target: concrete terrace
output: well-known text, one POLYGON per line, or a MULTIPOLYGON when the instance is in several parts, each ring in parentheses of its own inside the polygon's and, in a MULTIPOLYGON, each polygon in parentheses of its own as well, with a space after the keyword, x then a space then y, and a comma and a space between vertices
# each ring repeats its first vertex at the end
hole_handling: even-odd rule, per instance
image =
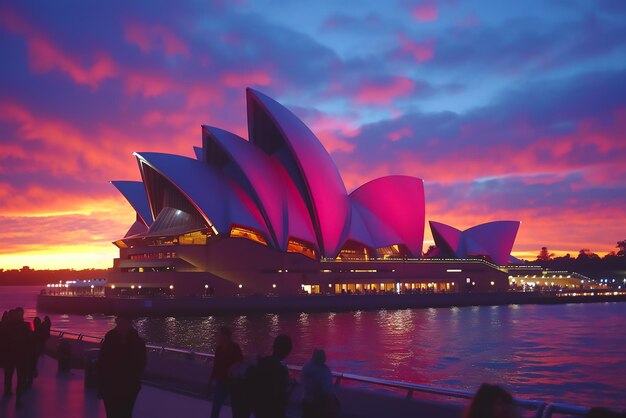
MULTIPOLYGON (((343 383, 336 385, 334 389, 341 403, 341 418, 369 418, 391 416, 399 418, 419 417, 424 418, 461 418, 464 408, 472 394, 468 392, 420 385, 409 385, 373 378, 362 377, 339 373, 343 383), (354 383, 370 383, 375 390, 364 390, 354 383)), ((210 416, 211 402, 203 398, 210 370, 207 361, 196 355, 179 357, 148 352, 148 366, 144 375, 149 383, 144 383, 136 404, 133 417, 138 418, 151 417, 183 417, 190 418, 210 416)), ((39 362, 39 376, 34 380, 33 388, 24 395, 22 408, 16 409, 14 396, 9 398, 0 398, 0 418, 80 418, 106 418, 103 402, 97 398, 95 389, 84 387, 85 370, 76 368, 67 373, 57 373, 57 360, 45 355, 39 362)), ((516 399, 521 417, 551 418, 554 413, 570 416, 584 416, 588 409, 568 405, 546 404, 536 401, 516 399)), ((288 418, 300 417, 301 386, 295 386, 288 408, 288 418)), ((80 348, 94 346, 84 341, 74 341, 74 353, 82 352, 80 348)), ((230 418, 232 414, 229 406, 224 406, 220 418, 230 418)), ((290 373, 293 377, 299 377, 298 367, 292 366, 290 373)))
MULTIPOLYGON (((45 355, 39 362, 39 375, 35 380, 32 388, 23 396, 23 406, 17 410, 15 404, 15 396, 8 398, 0 398, 0 418, 106 418, 103 402, 96 397, 96 390, 84 387, 84 369, 74 369, 65 373, 57 373, 57 360, 45 355)), ((389 416, 391 410, 396 417, 412 417, 417 415, 424 418, 458 418, 462 415, 460 406, 425 403, 418 404, 402 397, 394 398, 382 393, 370 393, 338 387, 342 404, 342 418, 363 418, 389 416)), ((182 388, 179 382, 170 382, 173 390, 165 390, 144 383, 136 404, 133 416, 137 418, 165 418, 170 417, 205 418, 210 416, 211 402, 196 396, 188 396, 179 392, 182 388)), ((299 402, 290 402, 288 417, 295 418, 299 416, 299 402)), ((224 406, 220 414, 220 418, 230 418, 232 414, 229 406, 224 406)), ((171 369, 172 364, 165 363, 160 366, 171 369)))
MULTIPOLYGON (((39 376, 35 379, 32 389, 23 396, 23 408, 16 409, 14 397, 0 399, 0 417, 7 418, 106 418, 103 402, 97 398, 95 389, 84 389, 84 371, 80 369, 73 369, 67 373, 57 374, 57 363, 55 359, 45 356, 39 362, 39 376)), ((205 418, 210 416, 211 405, 209 401, 164 390, 144 384, 137 401, 134 412, 134 417, 139 418, 170 417, 205 418)), ((221 418, 231 418, 230 408, 226 406, 222 409, 221 418)))

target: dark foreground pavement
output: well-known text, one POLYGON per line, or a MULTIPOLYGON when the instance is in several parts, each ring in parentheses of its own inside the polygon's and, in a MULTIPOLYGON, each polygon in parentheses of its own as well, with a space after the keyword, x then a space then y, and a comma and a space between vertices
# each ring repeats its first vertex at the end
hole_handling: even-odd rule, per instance
MULTIPOLYGON (((68 373, 57 374, 57 362, 52 358, 45 356, 39 362, 39 376, 35 379, 32 389, 23 396, 23 408, 16 409, 14 397, 0 399, 0 418, 106 418, 103 402, 97 398, 95 389, 84 389, 84 371, 79 369, 73 369, 68 373)), ((183 395, 144 385, 138 397, 133 416, 137 418, 169 417, 206 418, 210 416, 211 405, 209 401, 183 395)), ((221 418, 231 417, 230 407, 225 406, 222 411, 221 418)))

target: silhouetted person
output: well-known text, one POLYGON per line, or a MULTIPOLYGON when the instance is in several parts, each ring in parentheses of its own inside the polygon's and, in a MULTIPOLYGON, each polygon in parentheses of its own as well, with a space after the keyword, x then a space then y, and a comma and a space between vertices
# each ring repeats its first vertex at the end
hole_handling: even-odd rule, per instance
POLYGON ((291 339, 286 334, 281 334, 276 337, 274 341, 272 355, 260 358, 257 368, 257 377, 259 384, 256 385, 255 402, 255 418, 284 418, 289 395, 289 375, 287 367, 282 362, 288 355, 291 351, 292 347, 291 339))
POLYGON ((39 317, 35 317, 33 321, 33 331, 32 346, 30 352, 29 366, 26 385, 28 388, 32 387, 33 380, 37 375, 38 372, 37 367, 38 360, 43 350, 43 327, 41 319, 39 317))
POLYGON ((8 311, 4 311, 2 317, 0 321, 0 367, 2 367, 4 372, 4 396, 6 397, 11 395, 11 389, 12 371, 7 385, 7 379, 9 372, 10 367, 9 352, 9 328, 8 311))
POLYGON ((326 355, 323 349, 315 349, 310 360, 303 367, 301 377, 301 381, 304 393, 302 404, 302 418, 332 418, 337 416, 338 410, 338 405, 332 389, 332 375, 330 370, 326 364, 326 355))
POLYGON ((45 339, 44 346, 45 344, 45 342, 49 339, 51 330, 51 321, 49 317, 47 316, 45 316, 43 322, 42 321, 43 332, 45 339))
POLYGON ((515 418, 516 414, 515 407, 512 395, 500 386, 483 383, 479 388, 472 400, 465 413, 464 418, 515 418))
MULTIPOLYGON (((211 418, 218 418, 221 409, 224 402, 228 396, 232 395, 232 385, 231 370, 233 366, 243 361, 243 355, 240 346, 232 341, 232 334, 230 328, 226 326, 222 326, 218 329, 217 338, 217 342, 215 350, 215 357, 212 372, 209 381, 209 386, 212 390, 213 398, 211 418)), ((233 404, 233 411, 237 405, 233 404)))
POLYGON ((140 338, 137 332, 132 326, 131 318, 119 315, 116 319, 116 327, 107 333, 102 343, 98 361, 99 395, 103 400, 108 418, 131 418, 136 399, 141 387, 140 380, 146 364, 146 349, 144 340, 140 338))
POLYGON ((626 413, 618 413, 610 410, 610 409, 602 407, 594 407, 589 410, 585 416, 585 418, 626 418, 626 413))
POLYGON ((8 312, 4 331, 7 346, 5 364, 5 382, 4 390, 5 396, 12 396, 12 382, 13 374, 17 371, 16 396, 16 406, 20 407, 22 396, 27 386, 28 377, 30 373, 31 360, 34 347, 34 341, 33 334, 28 323, 24 322, 23 317, 24 312, 22 308, 17 308, 8 312))

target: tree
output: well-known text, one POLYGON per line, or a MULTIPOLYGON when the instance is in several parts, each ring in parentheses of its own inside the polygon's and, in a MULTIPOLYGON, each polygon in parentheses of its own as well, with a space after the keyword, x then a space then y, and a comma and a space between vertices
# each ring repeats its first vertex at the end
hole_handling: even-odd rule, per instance
POLYGON ((617 243, 616 248, 618 248, 617 254, 616 255, 621 257, 626 256, 626 238, 625 240, 619 241, 617 243))
POLYGON ((581 249, 577 258, 577 260, 586 260, 597 259, 601 258, 599 256, 588 249, 581 249))
POLYGON ((538 256, 537 255, 537 260, 544 261, 548 261, 552 259, 555 255, 554 253, 550 253, 547 248, 548 247, 542 247, 540 252, 538 256))

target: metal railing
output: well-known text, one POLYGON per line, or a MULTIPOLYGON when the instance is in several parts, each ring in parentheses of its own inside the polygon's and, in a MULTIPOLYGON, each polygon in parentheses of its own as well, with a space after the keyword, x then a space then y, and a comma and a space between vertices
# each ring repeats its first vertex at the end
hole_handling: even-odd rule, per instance
POLYGON ((553 414, 565 414, 571 416, 585 416, 589 410, 588 408, 570 405, 569 404, 551 403, 546 406, 544 413, 542 418, 549 418, 553 416, 553 414))
MULTIPOLYGON (((343 380, 364 384, 378 386, 385 388, 406 391, 406 398, 411 399, 414 393, 430 394, 463 399, 471 399, 475 393, 471 391, 405 382, 386 379, 333 371, 332 375, 336 385, 340 385, 343 380)), ((589 408, 559 403, 547 403, 540 401, 514 398, 515 404, 525 409, 534 411, 534 418, 550 418, 555 414, 563 414, 571 416, 585 416, 589 408)), ((214 359, 214 354, 205 352, 151 344, 146 344, 146 348, 161 354, 169 353, 186 356, 188 358, 203 358, 208 363, 214 359)), ((60 337, 80 341, 102 342, 104 338, 87 334, 58 330, 51 330, 51 334, 60 337)), ((298 373, 302 371, 302 366, 292 365, 287 365, 288 369, 298 373)))

